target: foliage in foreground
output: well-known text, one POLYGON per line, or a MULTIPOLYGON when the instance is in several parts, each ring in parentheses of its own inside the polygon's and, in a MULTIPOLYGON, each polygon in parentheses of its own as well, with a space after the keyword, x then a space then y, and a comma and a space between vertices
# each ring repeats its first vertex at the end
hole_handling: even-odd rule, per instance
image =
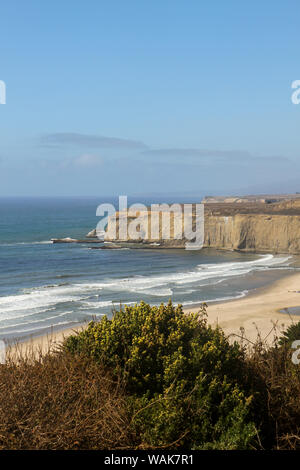
POLYGON ((282 449, 300 449, 300 367, 291 361, 292 350, 288 341, 276 341, 272 348, 258 340, 256 346, 246 352, 236 344, 230 345, 221 330, 209 328, 205 320, 205 309, 198 315, 184 316, 180 307, 174 308, 171 304, 157 308, 143 304, 117 312, 111 321, 106 318, 99 323, 92 323, 85 332, 69 338, 60 351, 38 357, 27 355, 0 365, 0 449, 96 449, 177 448, 183 445, 192 448, 234 449, 249 448, 282 449))
POLYGON ((261 433, 261 440, 265 442, 265 447, 275 449, 287 449, 300 450, 300 364, 295 364, 291 358, 295 350, 291 348, 291 343, 296 339, 300 340, 300 335, 294 335, 295 331, 300 331, 299 327, 300 323, 295 323, 296 328, 288 328, 274 345, 271 347, 264 345, 258 343, 252 352, 247 356, 247 362, 253 373, 263 387, 262 392, 267 396, 267 400, 263 405, 264 411, 264 428, 261 433))
POLYGON ((101 449, 127 447, 133 444, 130 432, 130 419, 126 410, 124 392, 120 384, 112 380, 110 374, 92 361, 64 353, 60 354, 49 354, 36 360, 28 355, 19 361, 9 361, 5 364, 0 365, 0 449, 101 449))
POLYGON ((242 449, 250 448, 254 444, 257 431, 249 416, 252 398, 244 385, 246 372, 243 352, 237 343, 230 344, 220 328, 214 329, 207 325, 204 306, 199 314, 184 315, 181 305, 175 308, 170 301, 167 306, 153 307, 141 301, 141 304, 116 312, 110 321, 106 316, 99 323, 91 322, 87 329, 79 334, 68 338, 65 344, 66 349, 74 354, 83 354, 95 360, 103 367, 109 367, 116 377, 121 376, 125 383, 128 396, 128 405, 134 418, 133 423, 135 431, 145 446, 162 446, 179 445, 191 448, 242 449))
POLYGON ((282 345, 290 345, 295 341, 300 340, 300 322, 296 322, 298 323, 292 323, 282 335, 279 339, 279 344, 282 345))

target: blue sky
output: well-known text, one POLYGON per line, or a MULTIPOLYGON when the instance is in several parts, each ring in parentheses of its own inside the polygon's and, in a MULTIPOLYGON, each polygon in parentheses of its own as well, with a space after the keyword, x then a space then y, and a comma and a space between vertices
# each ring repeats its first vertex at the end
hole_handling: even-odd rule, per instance
POLYGON ((198 193, 277 192, 300 191, 300 107, 291 103, 292 82, 300 78, 299 46, 300 42, 300 1, 261 1, 141 0, 33 1, 12 0, 1 3, 0 56, 0 80, 6 81, 8 102, 0 107, 0 196, 103 195, 157 193, 198 193))

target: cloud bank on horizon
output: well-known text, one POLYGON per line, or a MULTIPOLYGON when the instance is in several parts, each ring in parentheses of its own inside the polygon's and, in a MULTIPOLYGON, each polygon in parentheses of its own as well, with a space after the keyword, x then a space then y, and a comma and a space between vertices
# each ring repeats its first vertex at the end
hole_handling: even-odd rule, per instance
MULTIPOLYGON (((55 189, 55 195, 80 195, 101 196, 125 193, 129 195, 158 193, 163 194, 187 194, 202 195, 212 190, 216 194, 241 192, 246 194, 250 192, 292 192, 298 190, 296 175, 300 173, 300 163, 283 156, 256 156, 245 150, 222 150, 194 148, 154 148, 143 142, 122 138, 64 132, 63 133, 45 134, 37 139, 35 144, 39 149, 39 158, 27 158, 24 174, 29 180, 42 181, 45 174, 50 177, 48 187, 55 189), (89 190, 84 189, 84 183, 89 183, 89 190)), ((17 170, 11 163, 2 158, 0 164, 2 171, 17 170)), ((47 190, 43 195, 51 195, 51 191, 47 190)))

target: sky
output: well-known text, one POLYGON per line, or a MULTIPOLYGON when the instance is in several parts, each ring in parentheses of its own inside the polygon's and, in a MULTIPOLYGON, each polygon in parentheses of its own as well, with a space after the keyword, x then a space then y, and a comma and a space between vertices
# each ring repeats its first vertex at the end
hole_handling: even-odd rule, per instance
POLYGON ((0 53, 0 79, 6 83, 6 104, 0 104, 0 196, 95 196, 155 194, 238 194, 300 191, 300 105, 292 104, 292 83, 300 78, 299 46, 300 42, 300 0, 266 0, 262 1, 218 0, 46 0, 11 0, 1 4, 0 53))

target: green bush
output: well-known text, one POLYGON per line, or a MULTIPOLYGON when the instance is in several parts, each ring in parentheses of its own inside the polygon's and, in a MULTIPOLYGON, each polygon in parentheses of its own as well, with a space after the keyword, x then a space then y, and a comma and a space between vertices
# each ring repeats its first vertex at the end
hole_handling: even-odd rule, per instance
POLYGON ((205 304, 198 314, 185 315, 181 306, 175 308, 170 301, 167 306, 154 307, 143 302, 133 307, 126 307, 115 313, 110 321, 106 316, 99 322, 91 322, 86 330, 67 339, 64 346, 69 352, 87 355, 103 366, 112 370, 116 377, 123 377, 128 395, 128 404, 136 434, 144 446, 184 446, 192 448, 231 449, 246 449, 255 444, 256 429, 250 417, 252 397, 248 390, 246 376, 244 354, 238 343, 230 344, 221 329, 208 326, 206 319, 206 309, 205 304))

